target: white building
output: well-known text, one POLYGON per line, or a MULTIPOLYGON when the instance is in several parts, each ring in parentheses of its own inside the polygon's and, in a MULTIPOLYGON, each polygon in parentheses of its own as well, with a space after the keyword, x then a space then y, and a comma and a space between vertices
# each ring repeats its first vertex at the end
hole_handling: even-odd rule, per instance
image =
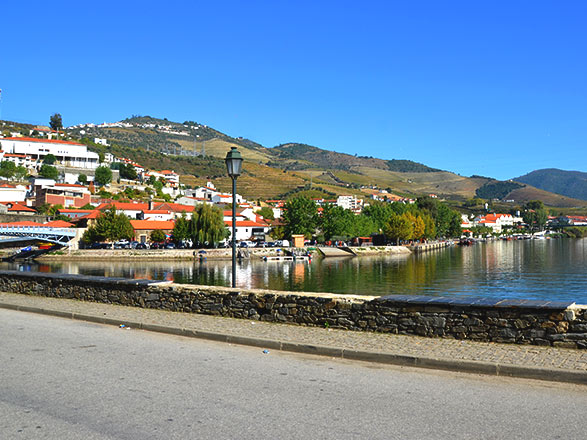
POLYGON ((356 213, 360 213, 362 209, 363 203, 363 199, 357 199, 356 196, 347 195, 345 196, 339 196, 337 199, 336 204, 341 207, 352 211, 356 213))
POLYGON ((27 192, 27 187, 23 185, 0 184, 0 202, 24 202, 26 198, 27 192))
POLYGON ((54 155, 61 165, 79 168, 94 169, 99 166, 99 157, 97 153, 89 152, 86 146, 75 142, 58 140, 29 138, 15 138, 14 137, 0 139, 1 150, 8 154, 17 154, 26 155, 39 162, 46 156, 50 154, 54 155))

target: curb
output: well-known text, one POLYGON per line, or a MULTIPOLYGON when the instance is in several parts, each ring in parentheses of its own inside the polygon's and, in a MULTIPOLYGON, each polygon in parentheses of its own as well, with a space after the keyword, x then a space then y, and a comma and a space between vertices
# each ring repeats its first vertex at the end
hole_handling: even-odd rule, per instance
POLYGON ((439 359, 388 353, 364 351, 273 340, 205 331, 116 319, 107 317, 26 306, 22 306, 0 302, 0 308, 77 320, 115 326, 123 324, 128 327, 154 332, 248 346, 258 347, 275 350, 384 364, 466 373, 500 376, 587 385, 587 372, 561 369, 552 369, 520 366, 508 364, 490 363, 478 361, 439 359))

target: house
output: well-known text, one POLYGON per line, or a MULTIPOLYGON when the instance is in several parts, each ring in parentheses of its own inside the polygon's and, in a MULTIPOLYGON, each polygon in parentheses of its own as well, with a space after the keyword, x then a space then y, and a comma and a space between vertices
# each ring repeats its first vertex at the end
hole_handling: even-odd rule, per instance
POLYGON ((131 220, 130 222, 133 228, 134 232, 134 239, 141 243, 145 243, 150 241, 150 237, 152 232, 156 230, 160 230, 167 235, 171 235, 175 224, 173 221, 162 221, 140 220, 131 220))
POLYGON ((6 202, 2 201, 0 204, 6 207, 7 213, 25 215, 31 215, 38 214, 36 210, 18 203, 16 202, 6 202))
POLYGON ((73 220, 77 220, 86 217, 90 214, 97 210, 74 209, 69 209, 63 208, 65 209, 58 209, 57 212, 58 214, 66 216, 73 220))
MULTIPOLYGON (((270 231, 270 225, 258 223, 250 220, 238 220, 238 216, 235 226, 235 233, 236 241, 247 240, 253 240, 264 239, 266 234, 270 231)), ((223 221, 230 232, 230 236, 228 240, 232 241, 232 219, 223 221)))
POLYGON ((45 204, 54 205, 60 205, 64 207, 71 207, 78 208, 90 203, 91 201, 91 194, 87 187, 82 185, 72 184, 48 183, 36 185, 36 180, 35 182, 34 190, 35 196, 35 207, 39 207, 45 204))
POLYGON ((145 210, 142 214, 142 220, 159 221, 169 221, 174 219, 174 215, 171 211, 167 210, 145 210))
POLYGON ((103 211, 108 209, 115 208, 117 212, 121 212, 131 219, 141 219, 143 211, 148 211, 150 208, 148 203, 132 202, 111 202, 101 203, 96 209, 100 211, 103 211))
POLYGON ((25 185, 0 184, 0 202, 25 202, 28 190, 25 185))
POLYGON ((492 228, 494 232, 498 233, 502 232, 503 227, 506 226, 510 227, 523 222, 522 218, 515 217, 510 214, 492 213, 494 214, 488 214, 484 216, 478 216, 474 219, 473 224, 477 226, 484 226, 492 228))
POLYGON ((220 194, 216 189, 212 182, 208 181, 205 187, 201 187, 191 190, 192 189, 185 190, 185 195, 191 197, 212 201, 212 197, 215 195, 220 194))
POLYGON ((201 204, 207 203, 211 203, 211 201, 205 198, 188 196, 184 196, 177 199, 176 202, 182 205, 188 205, 195 206, 201 204))
MULTIPOLYGON (((214 195, 213 194, 212 199, 211 198, 212 203, 220 205, 223 204, 232 204, 232 194, 224 194, 218 193, 214 195)), ((243 202, 242 196, 236 194, 236 203, 239 204, 243 202)))
POLYGON ((152 203, 152 209, 157 210, 164 210, 170 212, 174 218, 178 218, 185 213, 187 219, 191 219, 192 212, 194 211, 195 207, 191 205, 185 205, 177 203, 166 202, 162 203, 152 203))

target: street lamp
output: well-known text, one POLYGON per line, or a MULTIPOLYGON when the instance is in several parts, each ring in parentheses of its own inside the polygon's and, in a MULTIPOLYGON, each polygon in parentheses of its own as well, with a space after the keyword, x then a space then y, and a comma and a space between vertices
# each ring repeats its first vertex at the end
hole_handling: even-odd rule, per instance
POLYGON ((231 149, 227 154, 225 160, 228 174, 232 180, 232 287, 236 288, 236 181, 241 172, 243 160, 240 153, 237 149, 237 147, 231 147, 231 149))

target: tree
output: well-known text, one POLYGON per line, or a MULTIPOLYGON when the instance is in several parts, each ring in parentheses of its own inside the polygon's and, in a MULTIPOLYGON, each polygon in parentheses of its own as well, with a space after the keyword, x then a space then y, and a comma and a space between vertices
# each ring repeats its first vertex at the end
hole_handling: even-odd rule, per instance
POLYGON ((372 220, 376 227, 378 232, 383 230, 393 212, 391 204, 378 201, 375 201, 368 206, 364 208, 362 214, 372 219, 372 220))
POLYGON ((59 176, 59 173, 57 169, 51 165, 43 164, 40 169, 39 174, 41 177, 49 179, 58 180, 59 176))
POLYGON ((524 212, 522 216, 524 221, 529 227, 531 231, 538 230, 542 230, 545 228, 548 218, 548 213, 542 201, 537 200, 533 200, 526 203, 524 212))
POLYGON ((189 222, 186 217, 185 212, 176 220, 173 231, 173 238, 176 243, 180 243, 186 240, 190 237, 189 232, 189 222))
POLYGON ((134 235, 134 231, 128 217, 122 213, 117 213, 115 207, 104 211, 97 217, 95 225, 87 229, 82 239, 86 242, 105 241, 105 240, 112 241, 124 239, 131 240, 134 235))
POLYGON ((57 160, 56 156, 50 153, 45 156, 43 160, 43 163, 49 165, 53 165, 57 160))
POLYGON ((165 241, 166 237, 165 233, 161 230, 153 230, 150 235, 150 240, 153 242, 160 242, 165 241))
POLYGON ((87 175, 83 174, 79 174, 78 178, 78 182, 81 184, 86 184, 88 180, 87 175))
POLYGON ((413 226, 410 221, 405 214, 400 215, 396 214, 393 214, 385 226, 384 230, 387 237, 395 241, 398 246, 401 240, 408 240, 412 237, 413 231, 413 226))
POLYGON ((124 164, 119 167, 120 178, 130 180, 135 180, 137 179, 137 175, 136 170, 134 166, 130 164, 124 164))
POLYGON ((269 207, 263 207, 263 208, 256 212, 260 215, 265 219, 268 220, 273 220, 275 219, 273 209, 269 207))
POLYGON ((21 181, 25 180, 28 175, 28 170, 23 166, 17 166, 15 169, 14 174, 14 178, 19 181, 21 181))
POLYGON ((189 236, 194 244, 212 246, 216 243, 221 241, 229 237, 230 233, 224 223, 223 211, 218 207, 205 204, 201 204, 196 207, 192 214, 192 218, 189 222, 189 236))
POLYGON ((10 161, 5 160, 0 163, 0 176, 4 177, 9 179, 13 177, 16 171, 16 167, 15 163, 10 161))
POLYGON ((50 126, 52 130, 58 131, 62 129, 63 127, 62 118, 61 114, 57 113, 54 113, 50 118, 50 126))
POLYGON ((105 166, 99 166, 95 171, 95 180, 98 184, 102 185, 106 185, 112 181, 112 173, 111 169, 105 166))
POLYGON ((317 206, 315 202, 308 198, 303 196, 299 196, 291 199, 285 204, 283 217, 285 225, 285 236, 290 237, 294 234, 302 234, 307 238, 309 238, 315 234, 318 221, 317 206))
POLYGON ((323 209, 322 215, 320 219, 319 225, 326 240, 329 240, 333 237, 349 237, 353 235, 353 223, 355 220, 355 215, 350 211, 336 205, 330 204, 326 204, 323 209))
POLYGON ((105 159, 105 154, 102 152, 100 152, 98 153, 99 157, 99 163, 103 163, 105 159))

